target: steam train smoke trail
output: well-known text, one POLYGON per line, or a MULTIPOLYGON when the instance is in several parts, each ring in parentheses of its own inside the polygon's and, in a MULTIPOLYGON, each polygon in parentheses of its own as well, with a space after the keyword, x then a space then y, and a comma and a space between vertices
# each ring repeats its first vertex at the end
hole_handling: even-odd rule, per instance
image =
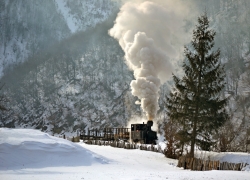
POLYGON ((172 73, 175 65, 175 60, 181 47, 183 47, 184 32, 182 32, 183 20, 183 16, 185 16, 185 10, 177 7, 182 7, 177 4, 173 4, 173 1, 162 1, 158 1, 150 2, 152 1, 138 2, 128 2, 121 8, 114 25, 112 29, 109 30, 109 34, 113 37, 117 39, 125 54, 126 63, 131 70, 133 70, 135 80, 132 80, 131 84, 132 94, 140 99, 135 104, 140 104, 142 109, 146 114, 149 121, 154 119, 159 108, 158 102, 159 96, 159 90, 161 85, 168 80, 172 73))

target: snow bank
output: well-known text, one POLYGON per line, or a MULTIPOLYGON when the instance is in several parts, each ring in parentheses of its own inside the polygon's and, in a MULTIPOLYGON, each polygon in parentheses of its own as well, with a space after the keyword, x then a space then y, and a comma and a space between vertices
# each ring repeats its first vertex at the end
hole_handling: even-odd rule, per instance
POLYGON ((16 129, 0 128, 0 170, 14 169, 33 168, 53 167, 64 166, 89 166, 95 162, 104 163, 107 161, 99 157, 93 153, 79 145, 66 140, 51 136, 38 130, 24 129, 16 129))
MULTIPOLYGON (((114 179, 130 179, 147 180, 151 179, 158 180, 166 179, 177 180, 199 180, 203 179, 210 180, 218 179, 223 180, 236 180, 234 179, 249 180, 250 171, 195 171, 185 170, 176 167, 177 160, 165 158, 164 154, 147 151, 142 151, 138 149, 134 150, 128 150, 120 148, 113 148, 109 146, 105 146, 87 145, 82 142, 78 143, 73 143, 66 140, 54 137, 36 130, 24 129, 14 129, 0 128, 0 179, 9 180, 17 179, 20 180, 31 180, 58 179, 62 180, 77 179, 85 179, 92 180, 101 179, 105 180, 114 179)), ((244 159, 248 158, 245 155, 244 159)), ((229 158, 225 156, 226 160, 229 158)))

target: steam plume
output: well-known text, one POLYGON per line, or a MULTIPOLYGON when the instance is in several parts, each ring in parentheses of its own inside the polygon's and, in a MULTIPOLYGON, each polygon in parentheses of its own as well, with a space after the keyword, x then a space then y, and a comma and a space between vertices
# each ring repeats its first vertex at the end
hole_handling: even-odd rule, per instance
POLYGON ((159 96, 159 89, 161 85, 168 80, 172 73, 175 65, 179 50, 183 45, 184 38, 186 34, 182 31, 183 21, 183 16, 185 16, 185 9, 181 8, 180 4, 173 3, 173 1, 156 1, 153 2, 149 1, 136 3, 128 2, 123 5, 117 17, 113 28, 109 32, 110 35, 118 40, 120 45, 124 51, 126 62, 129 67, 134 73, 135 80, 132 81, 130 85, 134 96, 137 96, 140 101, 137 101, 136 104, 141 104, 141 107, 146 114, 149 120, 154 119, 159 108, 158 102, 159 96))

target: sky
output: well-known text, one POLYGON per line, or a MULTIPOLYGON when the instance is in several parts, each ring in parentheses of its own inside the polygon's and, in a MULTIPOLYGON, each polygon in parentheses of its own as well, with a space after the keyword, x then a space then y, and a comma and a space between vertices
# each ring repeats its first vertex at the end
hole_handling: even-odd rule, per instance
MULTIPOLYGON (((147 151, 143 151, 138 149, 129 150, 119 148, 115 148, 108 146, 88 145, 82 142, 76 143, 49 135, 38 130, 24 129, 16 129, 0 128, 0 179, 7 180, 12 180, 16 179, 21 180, 42 180, 47 179, 58 180, 82 179, 93 180, 99 179, 106 180, 114 179, 125 180, 161 180, 165 179, 178 180, 199 180, 203 179, 237 180, 247 180, 250 176, 250 167, 245 171, 191 171, 176 167, 177 160, 167 158, 161 153, 147 151)), ((229 161, 250 162, 250 154, 242 153, 223 153, 216 157, 229 161)), ((212 157, 213 153, 209 155, 212 157)))

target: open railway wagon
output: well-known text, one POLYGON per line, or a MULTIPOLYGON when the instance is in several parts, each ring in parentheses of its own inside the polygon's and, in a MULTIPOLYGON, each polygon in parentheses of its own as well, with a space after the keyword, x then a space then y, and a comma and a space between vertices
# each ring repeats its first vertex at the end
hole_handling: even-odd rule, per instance
POLYGON ((80 139, 85 140, 96 140, 113 141, 120 141, 118 140, 128 141, 130 137, 129 128, 125 128, 121 127, 123 128, 105 128, 101 130, 95 129, 89 129, 88 128, 87 133, 81 132, 80 137, 80 139))

